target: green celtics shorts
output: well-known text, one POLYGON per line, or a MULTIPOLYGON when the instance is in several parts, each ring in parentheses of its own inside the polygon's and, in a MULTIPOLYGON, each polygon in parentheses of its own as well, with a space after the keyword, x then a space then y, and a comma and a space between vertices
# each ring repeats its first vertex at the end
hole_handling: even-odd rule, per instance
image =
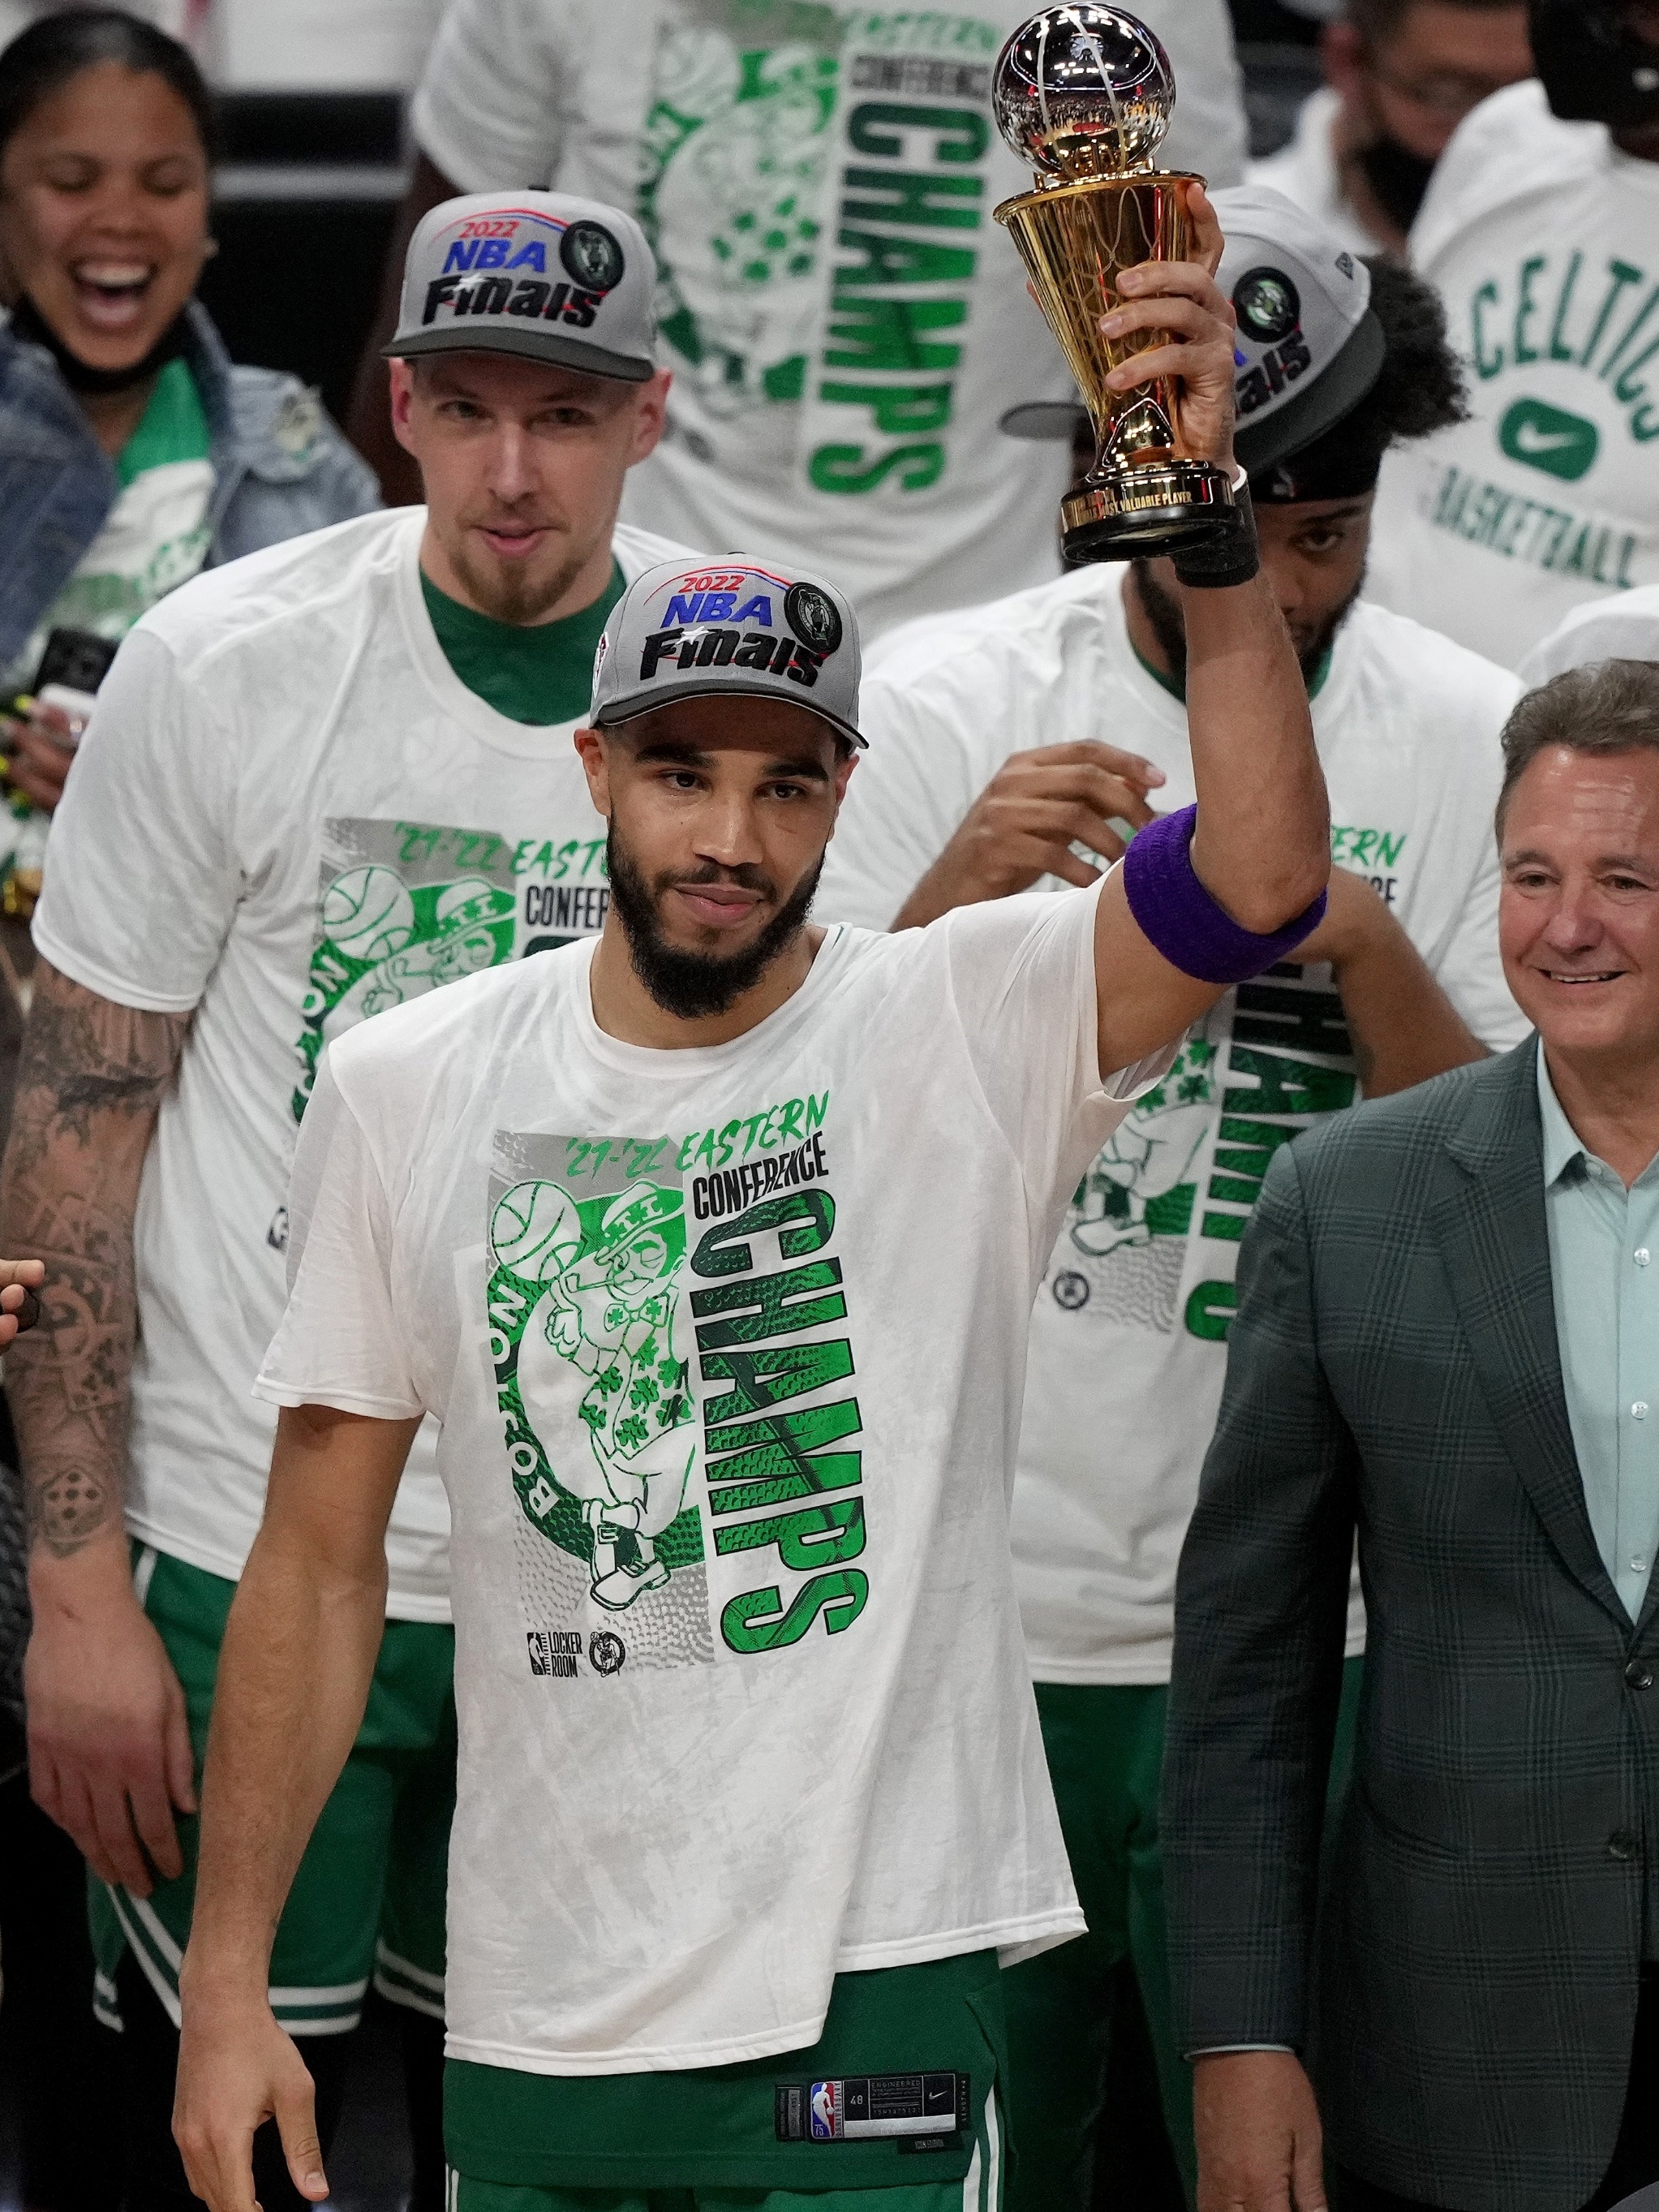
POLYGON ((984 2166, 958 2183, 935 2182, 887 2187, 815 2191, 746 2190, 703 2186, 638 2191, 529 2187, 471 2181, 451 2170, 446 2212, 999 2212, 1002 2201, 996 2177, 984 2166))
MULTIPOLYGON (((447 1862, 455 1782, 455 1719, 453 1689, 453 1630, 444 1625, 388 1621, 357 1741, 305 1851, 276 1934, 269 1997, 278 2021, 296 2037, 344 2033, 357 2026, 370 1977, 386 1997, 442 2020, 447 1862)), ((129 1945, 175 2026, 179 2021, 178 1973, 192 1915, 198 1822, 179 1819, 185 1872, 144 1899, 90 1881, 89 1917, 96 1964, 94 2009, 107 2026, 120 2027, 113 1977, 129 1945)), ((236 1584, 141 1546, 134 1552, 134 1584, 183 1686, 199 1778, 222 1639, 236 1584)))
POLYGON ((1006 2072, 1001 1982, 994 1950, 836 1978, 820 2040, 807 2049, 713 2068, 604 2076, 547 2076, 450 2060, 445 2077, 445 2136, 450 2168, 448 2212, 1002 2212, 1007 2157, 1001 2086, 1006 2072))

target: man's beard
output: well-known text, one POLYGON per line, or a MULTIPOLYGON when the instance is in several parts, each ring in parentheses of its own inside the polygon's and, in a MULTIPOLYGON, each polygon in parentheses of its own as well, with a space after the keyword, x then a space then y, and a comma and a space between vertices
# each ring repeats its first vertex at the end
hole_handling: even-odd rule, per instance
POLYGON ((657 1006, 678 1018, 691 1020, 725 1013, 760 980, 802 927, 816 892, 823 862, 823 855, 752 943, 743 951, 724 957, 679 950, 666 942, 659 926, 655 896, 669 887, 703 883, 731 882, 773 897, 775 889, 759 869, 749 864, 726 870, 711 862, 690 874, 678 872, 662 876, 650 887, 623 847, 613 822, 606 842, 611 900, 625 932, 635 970, 657 1006))
POLYGON ((458 533, 455 544, 446 547, 453 568, 475 607, 494 620, 516 627, 532 626, 543 620, 568 592, 588 556, 571 550, 551 574, 543 571, 532 574, 515 566, 500 567, 476 557, 465 529, 458 533))
MULTIPOLYGON (((1182 608, 1178 601, 1158 583, 1149 561, 1140 558, 1133 562, 1134 585, 1154 635, 1170 663, 1173 674, 1184 686, 1187 671, 1187 643, 1182 608)), ((1343 602, 1322 623, 1310 640, 1291 632, 1304 683, 1311 689, 1336 635, 1364 591, 1364 573, 1343 602)))
POLYGON ((1419 155, 1384 133, 1356 151, 1353 157, 1382 212, 1401 234, 1410 233, 1435 171, 1436 162, 1419 155))

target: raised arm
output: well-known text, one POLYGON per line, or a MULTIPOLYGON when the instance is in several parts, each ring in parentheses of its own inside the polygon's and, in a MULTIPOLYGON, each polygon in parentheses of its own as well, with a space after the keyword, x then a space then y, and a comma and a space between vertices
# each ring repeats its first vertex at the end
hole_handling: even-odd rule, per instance
POLYGON ((179 1978, 183 2017, 174 2127, 192 2191, 217 2212, 254 2212, 251 2148, 255 2130, 268 2117, 276 2118, 295 2188, 313 2201, 327 2195, 315 2124, 313 2082, 296 2047, 270 2010, 267 1978, 274 1932, 299 1860, 362 1723, 381 1638, 386 1589, 386 1528, 418 1418, 389 1421, 309 1405, 280 1412, 264 1517, 232 1606, 222 1651, 205 1768, 200 1850, 191 1934, 179 1978))
POLYGON ((100 1879, 147 1896, 153 1884, 148 1860, 169 1879, 183 1870, 172 1809, 193 1810, 192 1761, 182 1692, 159 1638, 134 1595, 122 1510, 131 1376, 137 1328, 132 1231, 141 1175, 161 1097, 181 1054, 190 1018, 133 1010, 72 983, 43 960, 38 963, 0 1188, 0 1248, 36 1255, 46 1264, 40 1325, 8 1350, 6 1384, 19 1439, 29 1539, 33 1629, 26 1663, 32 1787, 37 1802, 70 1833, 100 1879))
MULTIPOLYGON (((1198 809, 1188 856, 1198 891, 1222 911, 1216 921, 1267 939, 1304 915, 1323 889, 1329 872, 1328 808, 1301 671, 1266 577, 1229 582, 1227 570, 1195 557, 1177 559, 1188 646, 1186 705, 1198 809)), ((1194 193, 1194 259, 1182 263, 1149 263, 1122 273, 1119 287, 1124 303, 1102 323, 1110 336, 1164 328, 1170 339, 1127 360, 1109 380, 1122 392, 1168 374, 1181 379, 1181 427, 1189 453, 1233 472, 1233 311, 1213 281, 1223 248, 1219 225, 1206 197, 1194 193)), ((1096 945, 1102 1068, 1124 1067, 1179 1034, 1216 999, 1224 979, 1186 971, 1174 959, 1194 925, 1168 909, 1180 902, 1165 870, 1164 952, 1148 938, 1130 902, 1133 860, 1114 875, 1101 898, 1096 945)), ((1287 955, 1264 951, 1261 966, 1287 955)))

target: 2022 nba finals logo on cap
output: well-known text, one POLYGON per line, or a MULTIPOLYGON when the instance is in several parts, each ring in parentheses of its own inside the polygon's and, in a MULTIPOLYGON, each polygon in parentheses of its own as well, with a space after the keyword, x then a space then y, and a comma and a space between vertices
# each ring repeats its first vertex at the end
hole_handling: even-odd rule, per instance
POLYGON ((819 668, 840 647, 845 632, 840 613, 826 592, 808 581, 793 582, 757 567, 733 567, 726 570, 700 569, 665 579, 652 591, 648 604, 656 624, 641 642, 640 679, 653 678, 665 664, 678 669, 734 666, 769 672, 809 686, 817 683, 819 668))
POLYGON ((446 307, 453 316, 504 314, 562 322, 580 328, 591 327, 604 297, 621 283, 627 269, 622 245, 605 226, 588 217, 566 222, 530 208, 511 208, 488 214, 459 216, 432 241, 443 254, 439 273, 428 282, 422 320, 429 326, 446 307))

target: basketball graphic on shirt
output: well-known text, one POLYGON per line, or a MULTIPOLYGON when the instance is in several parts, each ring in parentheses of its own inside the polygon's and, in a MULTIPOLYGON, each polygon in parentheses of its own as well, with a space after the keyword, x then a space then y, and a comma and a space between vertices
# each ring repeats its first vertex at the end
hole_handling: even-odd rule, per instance
POLYGON ((396 873, 384 866, 372 865, 356 868, 336 878, 323 896, 320 918, 323 933, 338 950, 356 960, 373 963, 404 950, 415 931, 416 917, 411 895, 396 873))
POLYGON ((804 37, 757 51, 756 31, 734 9, 726 27, 711 22, 669 27, 658 46, 642 145, 646 165, 637 212, 659 257, 661 325, 679 374, 696 380, 705 404, 728 416, 800 397, 805 370, 802 333, 812 322, 839 78, 837 55, 804 37))
MULTIPOLYGON (((566 937, 520 939, 520 907, 540 915, 555 902, 548 896, 554 871, 568 868, 570 854, 590 849, 568 838, 518 836, 415 821, 343 817, 325 821, 314 935, 296 1048, 301 1073, 289 1102, 295 1121, 302 1119, 325 1044, 358 1023, 566 937)), ((584 933, 600 925, 604 907, 589 896, 583 907, 584 933)))
POLYGON ((567 1272, 577 1257, 583 1241, 583 1231, 574 1203, 557 1183, 533 1178, 514 1185, 498 1201, 492 1214, 490 1239, 496 1262, 524 1282, 548 1283, 567 1272))

